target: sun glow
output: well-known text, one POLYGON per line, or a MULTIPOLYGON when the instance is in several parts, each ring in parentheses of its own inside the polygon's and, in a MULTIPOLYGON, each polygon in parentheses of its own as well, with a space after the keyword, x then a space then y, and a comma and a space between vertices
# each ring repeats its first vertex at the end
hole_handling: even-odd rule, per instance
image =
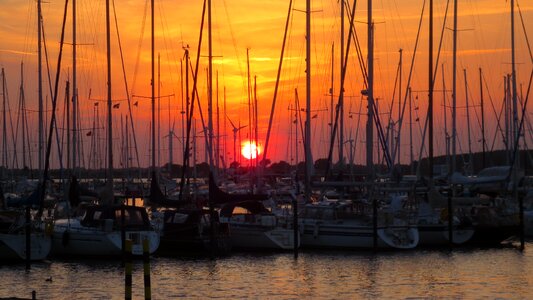
POLYGON ((241 144, 241 155, 247 159, 255 159, 262 151, 261 145, 257 146, 254 141, 246 141, 241 144))

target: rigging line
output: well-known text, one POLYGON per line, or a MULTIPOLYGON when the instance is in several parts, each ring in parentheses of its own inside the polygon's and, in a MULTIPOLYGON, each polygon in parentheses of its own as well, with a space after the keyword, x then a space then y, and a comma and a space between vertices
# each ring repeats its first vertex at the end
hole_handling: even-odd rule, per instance
POLYGON ((273 118, 274 116, 276 104, 277 96, 282 68, 285 49, 288 31, 292 8, 293 0, 290 0, 288 10, 287 17, 285 25, 285 30, 282 45, 276 80, 273 97, 272 104, 267 132, 265 141, 265 145, 263 153, 263 161, 266 161, 271 131, 273 118))
MULTIPOLYGON (((335 116, 335 121, 333 125, 332 133, 330 138, 330 142, 328 156, 328 161, 326 165, 325 175, 325 180, 326 182, 330 174, 330 167, 332 163, 333 155, 333 151, 335 143, 335 138, 338 127, 339 120, 340 114, 340 103, 344 93, 340 92, 339 95, 336 107, 335 116)), ((344 88, 345 80, 350 48, 351 43, 352 35, 348 35, 348 40, 346 46, 346 51, 343 64, 342 63, 341 78, 340 90, 341 92, 344 88)), ((350 25, 349 32, 352 32, 354 25, 354 21, 353 23, 355 13, 357 0, 354 1, 351 12, 350 25)), ((341 144, 340 147, 344 147, 341 144)), ((342 158, 339 159, 342 160, 342 158)))
POLYGON ((16 165, 17 170, 19 168, 16 147, 16 141, 15 134, 13 126, 12 116, 9 97, 8 95, 7 82, 5 78, 5 72, 4 74, 4 80, 3 78, 6 88, 6 90, 4 91, 6 99, 7 99, 6 104, 7 102, 7 110, 9 111, 10 129, 12 137, 12 141, 14 142, 14 146, 13 151, 14 152, 13 157, 13 164, 11 165, 16 165))
MULTIPOLYGON (((426 0, 424 0, 421 11, 417 34, 410 68, 409 73, 407 80, 407 87, 410 87, 415 61, 417 51, 420 37, 421 28, 426 4, 426 0)), ((401 132, 404 117, 407 104, 407 100, 409 93, 406 87, 405 93, 400 121, 398 127, 399 132, 401 132)), ((396 157, 397 153, 397 146, 393 150, 392 157, 396 157)))
MULTIPOLYGON (((394 100, 394 99, 396 95, 396 89, 398 84, 400 72, 400 63, 398 63, 398 65, 394 84, 392 97, 391 99, 391 103, 389 107, 388 119, 386 135, 388 140, 391 129, 392 131, 392 126, 391 126, 393 110, 395 101, 394 100)), ((401 95, 398 96, 401 97, 401 95)))
MULTIPOLYGON (((446 6, 443 24, 441 31, 441 33, 437 55, 435 63, 438 67, 443 41, 444 33, 449 7, 449 0, 448 0, 446 6)), ((404 108, 401 115, 401 120, 398 131, 398 138, 401 132, 401 127, 403 123, 403 118, 405 109, 407 102, 407 90, 406 92, 404 102, 404 108)), ((432 80, 431 85, 433 86, 435 82, 438 71, 438 68, 435 68, 432 75, 432 80)), ((399 149, 400 145, 396 144, 394 148, 393 155, 392 154, 393 162, 396 157, 396 154, 399 149)), ((410 84, 411 74, 408 80, 408 87, 410 84)), ((422 139, 423 144, 425 139, 422 139)), ((417 36, 417 43, 418 41, 418 34, 417 36)), ((429 107, 428 109, 428 115, 429 113, 429 107)), ((416 45, 415 50, 416 52, 416 45)), ((420 32, 420 26, 419 29, 420 32)), ((424 135, 425 138, 425 132, 424 135)))
POLYGON ((48 136, 45 160, 45 165, 42 178, 42 183, 41 188, 39 194, 40 199, 39 208, 37 215, 40 218, 42 215, 44 207, 44 202, 46 186, 46 183, 48 179, 48 174, 50 166, 50 159, 51 147, 52 141, 53 129, 55 122, 56 114, 57 98, 59 81, 61 66, 61 61, 63 50, 65 30, 67 12, 68 10, 68 0, 65 0, 65 4, 62 27, 57 65, 55 83, 52 105, 52 119, 50 123, 48 136))
POLYGON ((239 59, 239 54, 236 40, 234 31, 229 14, 227 6, 226 0, 223 0, 223 3, 226 14, 226 17, 228 21, 228 26, 230 30, 230 34, 231 36, 232 42, 237 59, 236 59, 240 74, 241 74, 243 90, 246 86, 246 82, 244 74, 245 74, 243 67, 241 63, 241 59, 239 59))
POLYGON ((124 59, 121 41, 119 30, 117 17, 115 5, 115 1, 112 0, 113 12, 114 16, 117 35, 119 50, 120 55, 121 59, 121 63, 126 94, 128 106, 128 110, 130 123, 132 130, 133 139, 137 165, 139 169, 139 178, 141 177, 140 162, 138 147, 136 136, 135 128, 133 120, 133 117, 131 105, 131 101, 125 67, 124 59))
POLYGON ((485 91, 486 89, 491 105, 492 110, 493 108, 493 112, 497 120, 496 126, 495 133, 492 146, 491 151, 494 149, 496 138, 498 131, 499 130, 502 135, 503 138, 504 136, 504 132, 500 122, 501 122, 501 111, 499 116, 496 109, 496 108, 489 89, 485 76, 484 72, 482 75, 484 86, 485 84, 485 91))
MULTIPOLYGON (((48 82, 51 98, 57 98, 57 95, 53 94, 52 87, 51 73, 48 53, 44 23, 44 19, 41 19, 42 33, 42 39, 44 48, 46 65, 47 70, 48 82)), ((58 150, 58 157, 60 165, 61 175, 64 167, 62 160, 62 147, 60 146, 59 135, 57 127, 56 119, 55 117, 49 121, 54 121, 53 126, 55 130, 56 142, 58 150)), ((55 80, 59 80, 60 72, 59 67, 56 71, 58 74, 58 78, 55 80)), ((52 135, 50 135, 50 139, 53 139, 52 135)), ((67 14, 68 7, 65 12, 67 14)), ((56 85, 60 84, 57 81, 56 85)), ((58 92, 56 88, 55 93, 58 92)))
POLYGON ((141 26, 140 35, 137 48, 137 53, 135 65, 133 75, 132 89, 131 94, 134 94, 135 86, 136 86, 137 78, 139 67, 141 51, 142 46, 143 42, 146 24, 146 22, 148 7, 149 1, 147 0, 145 1, 144 14, 142 19, 141 26))
MULTIPOLYGON (((191 99, 190 110, 189 114, 187 117, 187 125, 186 140, 184 148, 185 148, 185 152, 183 156, 183 171, 181 175, 179 197, 179 201, 182 201, 183 197, 183 193, 185 181, 185 174, 187 169, 189 165, 190 147, 189 148, 190 141, 190 137, 192 125, 192 121, 194 113, 194 101, 196 97, 197 93, 197 78, 195 75, 193 78, 193 90, 191 99)), ((203 5, 200 29, 198 43, 198 49, 194 74, 197 74, 199 66, 200 60, 200 56, 202 43, 203 31, 206 10, 207 0, 204 0, 203 5)), ((185 61, 186 65, 191 65, 189 61, 185 61)), ((188 94, 186 98, 190 97, 188 94)))
MULTIPOLYGON (((361 47, 355 26, 354 26, 352 30, 350 31, 351 35, 353 35, 357 55, 363 79, 363 85, 365 89, 366 89, 368 85, 367 78, 367 70, 362 53, 361 47)), ((349 12, 351 8, 347 0, 345 5, 346 5, 349 12)), ((350 23, 354 22, 351 17, 352 16, 348 15, 348 20, 350 23)))
POLYGON ((514 0, 516 1, 516 3, 520 17, 522 26, 522 28, 524 32, 525 39, 528 47, 531 62, 533 62, 533 55, 529 41, 523 17, 522 12, 519 5, 518 0, 514 0))
MULTIPOLYGON (((531 85, 533 80, 533 68, 530 74, 528 89, 526 94, 526 98, 522 110, 522 114, 519 127, 515 137, 513 138, 515 139, 514 143, 513 154, 510 165, 510 169, 508 174, 507 176, 507 180, 509 180, 511 176, 515 163, 516 160, 519 155, 519 151, 520 133, 522 132, 524 123, 525 117, 527 114, 527 106, 531 89, 531 85)), ((518 183, 514 182, 515 186, 518 183)))

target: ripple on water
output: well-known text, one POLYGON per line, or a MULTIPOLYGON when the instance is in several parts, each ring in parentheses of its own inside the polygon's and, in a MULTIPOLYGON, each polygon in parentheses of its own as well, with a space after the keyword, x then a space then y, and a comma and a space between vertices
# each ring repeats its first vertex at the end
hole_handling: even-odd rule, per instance
MULTIPOLYGON (((423 250, 381 253, 349 252, 302 252, 297 260, 293 259, 292 253, 264 254, 254 254, 238 253, 231 256, 214 260, 207 259, 154 257, 151 262, 152 286, 153 299, 189 298, 196 299, 216 298, 291 299, 313 298, 328 299, 453 298, 533 298, 533 275, 527 271, 533 268, 533 252, 505 248, 501 249, 474 249, 447 251, 433 251, 423 250)), ((24 265, 0 265, 0 297, 29 297, 32 290, 36 290, 40 299, 122 299, 124 294, 124 272, 120 261, 104 260, 58 260, 35 264, 29 272, 25 271, 24 265)), ((143 263, 137 260, 133 265, 133 288, 134 298, 143 298, 143 263)), ((533 247, 532 243, 525 247, 533 247)))

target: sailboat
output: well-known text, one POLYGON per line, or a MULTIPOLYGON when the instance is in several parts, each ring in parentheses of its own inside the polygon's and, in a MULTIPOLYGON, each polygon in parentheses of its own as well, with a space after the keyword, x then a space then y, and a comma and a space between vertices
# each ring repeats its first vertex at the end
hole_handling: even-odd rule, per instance
POLYGON ((273 250, 292 250, 300 245, 300 240, 295 240, 293 228, 289 228, 279 221, 277 216, 264 206, 263 201, 270 199, 267 195, 255 194, 230 194, 221 190, 215 183, 212 174, 210 174, 209 187, 209 194, 210 202, 220 206, 220 220, 221 224, 226 224, 229 228, 231 242, 232 248, 264 250, 268 249, 273 250))
MULTIPOLYGON (((2 188, 0 185, 0 260, 16 261, 29 259, 33 261, 45 259, 49 254, 51 247, 51 240, 49 234, 39 228, 38 222, 31 222, 31 215, 29 215, 29 206, 26 215, 23 210, 10 208, 6 207, 6 204, 2 188), (30 251, 28 257, 27 253, 28 249, 30 251)), ((30 206, 37 199, 37 194, 35 193, 22 204, 30 206)))
POLYGON ((150 222, 145 208, 120 204, 116 204, 113 193, 112 107, 111 92, 110 30, 109 25, 109 1, 106 1, 107 39, 107 74, 108 82, 107 86, 108 130, 108 162, 106 190, 102 193, 99 199, 93 203, 88 204, 80 201, 80 187, 76 177, 72 178, 69 190, 69 205, 76 208, 76 212, 64 218, 55 219, 53 229, 53 239, 52 252, 57 255, 112 256, 123 254, 125 250, 125 243, 126 239, 132 240, 132 255, 139 255, 143 253, 143 240, 148 240, 150 255, 156 251, 160 242, 159 234, 155 231, 150 222))

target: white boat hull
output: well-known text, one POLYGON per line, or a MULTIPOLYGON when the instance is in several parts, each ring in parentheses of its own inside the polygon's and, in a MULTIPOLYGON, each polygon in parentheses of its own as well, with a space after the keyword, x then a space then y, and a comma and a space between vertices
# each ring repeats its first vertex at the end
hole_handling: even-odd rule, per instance
MULTIPOLYGON (((0 260, 26 260, 26 238, 25 234, 10 234, 2 233, 0 236, 0 260)), ((46 258, 50 252, 51 248, 51 238, 43 233, 31 233, 30 250, 30 260, 34 261, 38 260, 42 260, 46 258)))
MULTIPOLYGON (((301 241, 302 247, 315 248, 342 249, 370 249, 374 247, 374 237, 372 226, 349 224, 335 223, 329 224, 320 222, 304 221, 300 223, 301 241)), ((419 238, 417 229, 413 227, 409 228, 405 227, 400 228, 378 227, 377 244, 377 248, 390 248, 409 249, 417 246, 419 238)))
MULTIPOLYGON (((52 255, 97 256, 116 256, 122 254, 122 245, 121 232, 114 230, 106 230, 103 228, 87 227, 80 225, 79 220, 75 219, 69 220, 56 220, 54 227, 52 238, 52 255)), ((149 243, 149 253, 151 254, 155 252, 159 246, 160 238, 158 233, 154 231, 126 231, 126 239, 132 240, 132 255, 143 255, 143 240, 148 239, 149 243)))

